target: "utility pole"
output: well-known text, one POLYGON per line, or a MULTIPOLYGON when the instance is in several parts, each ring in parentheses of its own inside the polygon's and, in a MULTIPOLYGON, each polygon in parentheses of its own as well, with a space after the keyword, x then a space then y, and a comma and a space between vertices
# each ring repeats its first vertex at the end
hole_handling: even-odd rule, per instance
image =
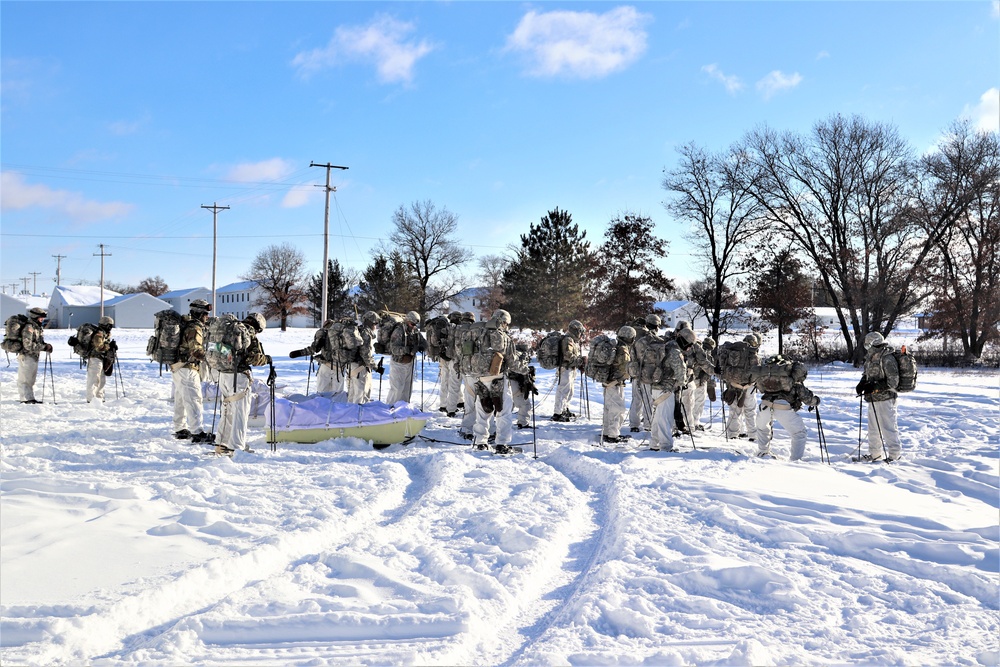
POLYGON ((57 263, 56 282, 57 286, 61 285, 61 259, 68 257, 56 254, 58 255, 51 256, 57 259, 57 263))
POLYGON ((28 281, 32 279, 29 277, 24 277, 20 279, 23 283, 23 288, 22 293, 26 293, 28 292, 27 287, 28 281))
POLYGON ((229 210, 230 206, 219 206, 214 201, 212 206, 202 205, 200 208, 212 210, 213 214, 213 251, 212 274, 212 309, 213 315, 216 311, 216 277, 217 255, 217 215, 220 210, 229 210))
POLYGON ((105 244, 99 244, 101 251, 100 253, 95 253, 92 255, 101 257, 101 267, 100 290, 100 317, 104 317, 104 257, 111 256, 111 253, 104 253, 105 244))
POLYGON ((33 276, 33 287, 32 294, 37 296, 37 277, 42 272, 29 272, 29 275, 33 276))
POLYGON ((16 281, 15 283, 11 283, 10 286, 12 287, 12 291, 11 294, 15 296, 16 296, 17 292, 16 290, 17 286, 16 281))
POLYGON ((347 170, 349 167, 333 165, 329 163, 323 164, 319 164, 311 162, 309 167, 322 167, 326 168, 326 182, 325 187, 326 198, 324 222, 323 261, 322 267, 321 312, 320 326, 326 321, 328 313, 328 263, 329 216, 330 200, 330 192, 336 192, 336 188, 330 186, 331 174, 331 169, 347 170))

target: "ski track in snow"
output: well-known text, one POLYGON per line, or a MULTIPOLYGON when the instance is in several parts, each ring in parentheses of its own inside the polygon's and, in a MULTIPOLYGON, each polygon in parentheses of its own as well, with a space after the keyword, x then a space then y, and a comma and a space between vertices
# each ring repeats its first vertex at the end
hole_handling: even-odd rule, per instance
MULTIPOLYGON (((636 664, 1000 664, 1000 481, 995 373, 922 370, 919 389, 899 401, 905 459, 892 465, 851 464, 858 447, 857 370, 835 364, 813 370, 807 383, 823 397, 821 416, 834 465, 819 463, 815 413, 801 412, 810 433, 806 461, 787 462, 788 436, 777 427, 772 449, 780 459, 756 459, 754 443, 722 438, 719 413, 695 441, 677 439, 681 453, 649 452, 643 438, 611 448, 592 445, 600 428, 601 392, 590 385, 591 418, 568 424, 549 423, 552 372, 540 371, 536 440, 512 458, 471 451, 453 432, 457 422, 435 415, 424 433, 447 444, 423 440, 377 452, 353 438, 268 451, 259 429, 250 430, 255 454, 238 452, 234 460, 206 455, 211 449, 170 440, 169 382, 141 358, 148 332, 118 331, 125 396, 117 398, 109 377, 107 404, 89 407, 82 399, 83 373, 64 353, 67 332, 51 331, 58 403, 30 408, 15 403, 14 366, 0 370, 2 422, 3 598, 0 605, 0 659, 6 664, 433 664, 445 665, 636 664)), ((280 357, 312 340, 310 331, 264 332, 264 342, 288 391, 304 389, 307 364, 280 357)), ((436 364, 425 364, 428 410, 435 408, 436 364)), ((521 444, 531 431, 514 431, 521 444)))

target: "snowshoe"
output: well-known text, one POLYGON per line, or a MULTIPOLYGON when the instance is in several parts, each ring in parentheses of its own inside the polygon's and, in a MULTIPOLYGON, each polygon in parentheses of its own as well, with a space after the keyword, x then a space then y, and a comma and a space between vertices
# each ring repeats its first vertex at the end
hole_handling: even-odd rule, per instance
POLYGON ((216 445, 214 451, 215 455, 220 456, 227 456, 233 458, 235 450, 224 445, 216 445))
POLYGON ((630 432, 635 433, 637 433, 641 431, 640 427, 630 427, 630 432))
POLYGON ((373 443, 372 445, 374 450, 384 450, 391 446, 389 445, 391 444, 377 443, 373 443))
POLYGON ((189 439, 193 436, 188 429, 182 429, 177 431, 173 434, 176 439, 184 440, 189 439))
POLYGON ((860 457, 851 457, 852 462, 869 463, 880 463, 885 462, 888 460, 882 455, 875 457, 869 454, 865 454, 860 457))

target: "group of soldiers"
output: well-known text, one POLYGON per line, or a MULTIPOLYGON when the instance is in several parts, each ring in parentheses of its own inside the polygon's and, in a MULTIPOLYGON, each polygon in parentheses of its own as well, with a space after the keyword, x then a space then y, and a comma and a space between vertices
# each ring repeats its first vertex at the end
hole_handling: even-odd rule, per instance
MULTIPOLYGON (((790 460, 803 457, 807 433, 798 409, 818 407, 821 399, 804 385, 806 373, 803 366, 774 354, 762 363, 759 357, 760 335, 753 332, 744 338, 748 372, 741 377, 725 375, 720 357, 726 353, 709 336, 699 340, 687 321, 661 333, 661 319, 653 313, 617 330, 613 355, 601 377, 604 395, 601 441, 614 444, 632 437, 621 432, 627 417, 630 432, 649 431, 649 449, 673 451, 676 436, 705 429, 700 422, 707 399, 716 400, 716 377, 723 383, 722 400, 729 410, 724 429, 728 438, 746 438, 757 444, 759 456, 769 456, 775 421, 790 434, 790 460), (631 404, 625 408, 625 384, 632 384, 631 404)), ((417 354, 428 353, 439 364, 440 410, 453 418, 464 408, 458 433, 483 450, 492 442, 499 453, 509 453, 513 427, 531 429, 534 415, 535 373, 528 345, 511 337, 509 312, 497 309, 489 320, 479 323, 472 312, 450 312, 435 346, 429 349, 417 311, 398 316, 370 311, 358 319, 326 320, 308 347, 290 352, 291 359, 308 356, 318 361, 317 392, 346 392, 348 402, 363 403, 371 400, 372 372, 383 372, 382 360, 375 364, 376 349, 391 356, 387 403, 410 402, 417 354), (330 344, 345 337, 348 343, 330 344)), ((215 372, 223 409, 217 435, 204 430, 202 382, 206 373, 206 329, 212 308, 205 300, 194 300, 184 321, 176 361, 170 365, 174 399, 174 436, 195 442, 214 443, 221 454, 245 447, 251 400, 252 366, 268 365, 274 366, 256 336, 267 327, 265 317, 253 312, 242 321, 250 339, 231 372, 215 372)), ((895 460, 901 452, 895 411, 899 373, 891 349, 879 332, 865 337, 866 360, 857 393, 869 403, 868 453, 863 460, 895 460)), ((578 373, 589 370, 583 347, 586 328, 575 319, 558 339, 553 421, 568 422, 577 419, 570 409, 578 373)), ((21 404, 38 404, 34 391, 40 353, 53 351, 43 337, 44 308, 32 308, 21 330, 17 384, 21 404)), ((111 336, 114 319, 102 316, 91 335, 85 357, 87 362, 86 401, 104 398, 105 380, 118 348, 111 336)))

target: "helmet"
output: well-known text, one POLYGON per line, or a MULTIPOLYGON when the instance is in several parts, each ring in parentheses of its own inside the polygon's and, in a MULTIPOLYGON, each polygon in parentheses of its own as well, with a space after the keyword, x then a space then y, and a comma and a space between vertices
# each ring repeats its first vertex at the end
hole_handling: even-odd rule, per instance
POLYGON ((33 318, 47 318, 47 312, 44 308, 34 307, 29 310, 29 315, 33 318))
POLYGON ((696 336, 693 330, 689 328, 683 328, 676 332, 676 338, 683 341, 688 345, 694 344, 697 340, 696 336))
POLYGON ((877 332, 872 332, 867 334, 864 340, 864 347, 866 350, 872 347, 881 345, 885 343, 884 338, 881 333, 877 332))
POLYGON ((493 313, 492 320, 500 324, 509 326, 511 322, 511 317, 508 311, 502 309, 498 309, 493 313))
POLYGON ((661 320, 659 316, 655 314, 650 314, 645 317, 645 323, 647 328, 652 329, 658 329, 661 324, 661 320))
POLYGON ((690 329, 691 327, 690 322, 683 320, 679 320, 675 327, 675 331, 680 331, 686 329, 690 329))
POLYGON ((333 319, 326 319, 323 323, 322 328, 324 329, 328 329, 335 323, 333 319))
POLYGON ((203 311, 207 312, 211 311, 212 307, 210 303, 205 300, 201 299, 196 299, 190 302, 190 311, 203 311))
POLYGON ((466 311, 462 313, 462 320, 465 322, 476 322, 476 317, 474 313, 470 311, 466 311))
POLYGON ((582 335, 585 331, 585 327, 581 322, 577 320, 572 320, 568 326, 568 330, 570 334, 578 337, 582 335))
POLYGON ((114 327, 114 319, 109 316, 104 316, 99 319, 98 326, 105 326, 114 327))
POLYGON ((457 311, 453 311, 448 313, 447 317, 450 323, 455 324, 459 323, 462 318, 462 313, 457 311))
POLYGON ((705 350, 712 351, 716 346, 716 342, 713 338, 709 337, 705 337, 702 341, 702 346, 705 350))
POLYGON ((620 327, 617 333, 618 341, 626 343, 631 343, 635 340, 636 334, 636 330, 630 326, 627 325, 620 327))
POLYGON ((374 324, 378 322, 380 318, 376 312, 372 311, 368 311, 363 315, 362 320, 363 322, 369 324, 374 324))
POLYGON ((760 339, 758 337, 756 333, 752 333, 745 336, 744 341, 745 342, 752 347, 759 347, 760 343, 760 339))
POLYGON ((244 322, 252 325, 256 328, 257 332, 263 331, 266 327, 266 319, 259 313, 251 313, 245 318, 244 322))
POLYGON ((419 314, 415 311, 410 311, 406 313, 405 320, 410 323, 415 324, 413 325, 419 324, 421 319, 419 314))

